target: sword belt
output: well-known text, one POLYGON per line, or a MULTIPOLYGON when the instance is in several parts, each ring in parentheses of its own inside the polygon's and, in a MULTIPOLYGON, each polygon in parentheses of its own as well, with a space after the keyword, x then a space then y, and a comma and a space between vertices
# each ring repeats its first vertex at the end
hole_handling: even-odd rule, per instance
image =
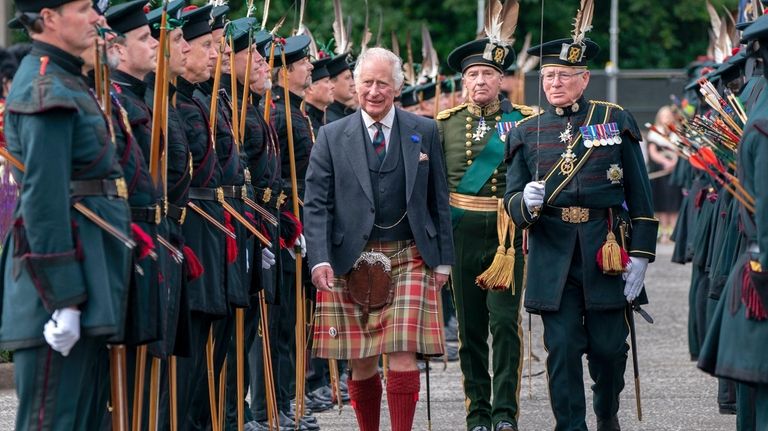
POLYGON ((103 196, 107 197, 127 199, 128 195, 125 179, 121 177, 116 179, 75 180, 70 181, 70 195, 74 197, 95 196, 103 196))
POLYGON ((544 206, 543 213, 551 216, 560 217, 562 221, 567 223, 578 224, 594 220, 603 219, 607 218, 609 213, 607 208, 603 208, 597 209, 572 206, 573 207, 559 207, 547 205, 548 206, 544 206))

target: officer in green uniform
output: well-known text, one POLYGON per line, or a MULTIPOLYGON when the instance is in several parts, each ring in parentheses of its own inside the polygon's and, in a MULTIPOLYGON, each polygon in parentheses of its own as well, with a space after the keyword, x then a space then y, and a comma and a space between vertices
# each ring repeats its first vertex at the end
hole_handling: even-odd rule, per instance
POLYGON ((16 388, 19 401, 15 429, 84 430, 94 414, 88 401, 93 388, 89 383, 92 370, 101 367, 99 352, 110 338, 121 339, 124 326, 130 251, 118 237, 128 235, 130 216, 125 183, 105 117, 81 76, 82 61, 77 57, 94 44, 98 16, 89 0, 16 0, 17 18, 33 39, 32 51, 22 61, 7 99, 5 130, 8 152, 24 165, 24 170, 14 169, 13 174, 22 190, 14 215, 14 226, 3 247, 2 319, 0 325, 0 347, 14 351, 16 388), (99 225, 71 205, 76 202, 96 213, 104 222, 99 225), (116 229, 117 236, 106 231, 104 227, 116 229))
POLYGON ((507 136, 508 165, 505 207, 517 226, 528 230, 529 248, 525 308, 541 315, 544 331, 550 399, 556 422, 556 430, 587 430, 581 356, 587 354, 589 371, 593 381, 593 405, 599 431, 618 430, 619 395, 623 387, 627 354, 625 312, 627 302, 647 300, 641 294, 647 264, 654 259, 658 223, 653 214, 650 186, 639 142, 641 137, 633 116, 617 105, 586 99, 583 94, 589 82, 587 63, 600 49, 582 33, 569 38, 552 41, 528 50, 531 55, 541 56, 542 85, 549 105, 539 117, 520 122, 507 136), (625 244, 626 252, 618 248, 625 244))
POLYGON ((453 227, 455 253, 457 257, 452 276, 459 331, 459 353, 467 409, 466 424, 468 430, 517 430, 519 388, 522 357, 522 346, 519 314, 523 289, 522 231, 514 231, 509 241, 498 242, 497 217, 507 222, 504 229, 505 236, 511 226, 503 210, 499 213, 499 205, 505 186, 504 138, 516 122, 534 113, 529 107, 513 105, 498 98, 503 72, 516 58, 511 47, 496 45, 486 38, 467 43, 454 50, 448 57, 448 66, 463 74, 463 84, 467 89, 469 102, 438 113, 437 120, 445 154, 453 227), (504 286, 479 286, 476 280, 493 262, 499 247, 503 256, 508 246, 517 259, 505 263, 512 266, 513 278, 504 286), (493 363, 492 378, 489 372, 489 347, 487 342, 489 330, 492 336, 493 363))
MULTIPOLYGON (((765 360, 765 346, 768 340, 768 272, 764 269, 768 267, 768 243, 764 234, 760 234, 767 223, 765 194, 768 187, 765 168, 768 158, 766 118, 768 114, 766 107, 767 95, 764 91, 756 100, 754 107, 749 116, 739 148, 739 178, 746 191, 755 198, 755 213, 751 213, 741 205, 740 214, 746 245, 736 261, 721 296, 702 346, 698 366, 715 376, 733 379, 740 383, 737 398, 739 409, 738 429, 768 431, 768 364, 765 360), (740 398, 750 395, 743 391, 745 385, 751 386, 754 392, 754 416, 749 418, 740 410, 748 405, 740 398)), ((768 57, 768 17, 761 17, 744 31, 742 39, 748 43, 747 53, 761 58, 764 64, 768 57)))

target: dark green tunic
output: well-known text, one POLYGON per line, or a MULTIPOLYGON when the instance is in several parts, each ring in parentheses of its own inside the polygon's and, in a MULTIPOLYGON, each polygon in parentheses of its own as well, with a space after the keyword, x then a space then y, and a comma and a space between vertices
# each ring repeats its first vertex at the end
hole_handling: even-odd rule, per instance
MULTIPOLYGON (((467 406, 466 425, 468 430, 480 425, 491 427, 502 420, 515 424, 519 415, 518 401, 520 385, 522 353, 520 322, 520 309, 523 292, 523 269, 525 261, 522 249, 522 230, 517 230, 514 242, 516 254, 514 283, 516 291, 490 291, 482 289, 475 284, 475 278, 490 266, 499 244, 496 231, 497 212, 465 211, 452 206, 454 249, 457 260, 453 267, 452 280, 460 340, 459 354, 467 406), (492 338, 493 370, 489 372, 490 351, 487 340, 490 331, 492 338)), ((449 191, 455 193, 471 165, 486 148, 491 138, 497 134, 496 125, 504 115, 511 115, 511 120, 519 120, 533 112, 529 107, 513 106, 506 100, 482 111, 480 107, 463 105, 441 112, 437 117, 446 163, 446 169, 449 191), (484 136, 475 141, 473 134, 479 128, 481 117, 488 128, 484 136)), ((497 165, 475 196, 500 198, 504 193, 506 168, 502 151, 497 165)))
POLYGON ((19 401, 16 422, 16 430, 40 429, 69 430, 90 428, 89 422, 100 415, 92 401, 95 392, 90 384, 96 371, 106 365, 102 355, 107 339, 123 339, 131 252, 124 245, 72 208, 72 202, 80 202, 123 233, 130 235, 130 214, 127 202, 113 193, 88 196, 71 196, 70 181, 98 181, 119 179, 123 176, 115 144, 105 117, 81 75, 82 60, 55 47, 36 41, 15 75, 15 84, 8 95, 4 130, 9 152, 26 166, 25 172, 12 171, 22 191, 14 213, 15 224, 3 247, 3 272, 0 330, 0 347, 14 350, 16 388, 19 401), (76 306, 80 311, 80 338, 66 357, 52 350, 43 339, 43 328, 54 310, 76 306))

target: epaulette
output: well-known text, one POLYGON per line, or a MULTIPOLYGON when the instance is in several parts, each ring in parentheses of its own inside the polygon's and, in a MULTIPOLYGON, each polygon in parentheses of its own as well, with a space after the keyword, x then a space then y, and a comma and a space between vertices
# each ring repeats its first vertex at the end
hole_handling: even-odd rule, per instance
POLYGON ((450 117, 455 113, 465 108, 467 106, 466 102, 455 107, 444 110, 438 113, 436 120, 444 120, 450 117))
POLYGON ((618 109, 623 111, 624 110, 622 106, 609 102, 605 101, 593 100, 589 100, 589 103, 601 105, 606 106, 613 108, 618 109))
POLYGON ((524 117, 530 116, 536 113, 535 109, 529 106, 525 105, 521 105, 515 104, 513 103, 512 105, 514 109, 518 110, 524 117))
MULTIPOLYGON (((537 113, 535 109, 528 107, 530 114, 526 114, 528 115, 515 123, 515 127, 517 127, 522 123, 527 121, 540 115, 544 112, 540 110, 537 113)), ((523 113, 522 109, 520 113, 523 113)), ((519 106, 517 105, 512 105, 515 106, 519 106)))

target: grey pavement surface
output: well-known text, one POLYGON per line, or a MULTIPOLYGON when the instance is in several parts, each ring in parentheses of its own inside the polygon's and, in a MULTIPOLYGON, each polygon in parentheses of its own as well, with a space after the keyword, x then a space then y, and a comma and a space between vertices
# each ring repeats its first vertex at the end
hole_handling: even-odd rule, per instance
MULTIPOLYGON (((688 286, 690 278, 690 267, 670 263, 671 246, 660 246, 658 260, 648 268, 646 284, 651 302, 645 309, 655 318, 653 326, 637 320, 642 396, 643 421, 639 422, 636 416, 631 361, 628 361, 625 389, 621 398, 620 420, 624 431, 715 431, 736 430, 735 417, 718 415, 716 397, 716 381, 698 370, 689 359, 686 336, 688 286)), ((533 315, 533 354, 540 359, 531 362, 532 378, 528 379, 527 349, 521 385, 519 426, 521 431, 552 430, 554 425, 549 405, 544 362, 546 354, 543 348, 541 322, 533 315)), ((444 371, 442 363, 433 364, 431 375, 431 391, 432 431, 461 431, 466 429, 464 423, 464 400, 458 363, 450 363, 444 371)), ((346 405, 340 413, 336 410, 316 415, 323 431, 355 430, 356 426, 353 409, 346 405)), ((16 401, 13 391, 1 391, 0 396, 0 430, 13 430, 16 401)), ((426 395, 425 377, 422 372, 422 390, 413 430, 427 430, 426 395)), ((587 398, 588 427, 594 430, 595 422, 591 409, 590 379, 585 367, 585 391, 587 398)), ((390 429, 385 395, 382 404, 382 430, 390 429)), ((523 312, 522 321, 527 330, 528 315, 523 312)))

